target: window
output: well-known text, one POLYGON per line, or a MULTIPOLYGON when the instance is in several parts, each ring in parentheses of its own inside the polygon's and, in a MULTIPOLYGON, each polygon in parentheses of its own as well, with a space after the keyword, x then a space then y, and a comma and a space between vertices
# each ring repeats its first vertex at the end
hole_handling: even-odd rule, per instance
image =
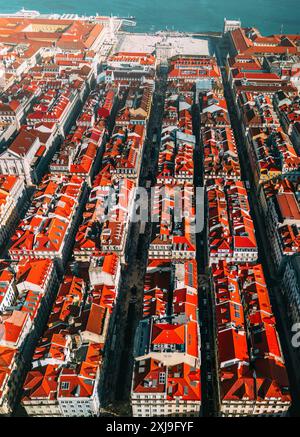
POLYGON ((64 390, 68 390, 70 385, 69 382, 61 382, 61 389, 64 390))
POLYGON ((159 384, 164 384, 166 379, 166 374, 164 372, 160 372, 159 375, 159 384))

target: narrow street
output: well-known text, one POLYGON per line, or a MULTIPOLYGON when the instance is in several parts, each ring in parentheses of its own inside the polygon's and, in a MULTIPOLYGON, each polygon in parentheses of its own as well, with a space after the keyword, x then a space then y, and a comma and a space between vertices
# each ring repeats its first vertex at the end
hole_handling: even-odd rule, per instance
MULTIPOLYGON (((212 297, 210 283, 207 268, 208 263, 207 244, 207 221, 205 220, 204 230, 196 235, 198 278, 198 317, 200 326, 201 344, 201 373, 202 395, 202 409, 201 414, 205 417, 209 417, 214 415, 216 409, 214 391, 215 380, 214 351, 212 345, 214 338, 214 334, 212 316, 212 297)), ((193 120, 194 134, 196 137, 196 144, 194 156, 195 168, 195 177, 194 182, 196 187, 203 187, 204 183, 203 176, 204 172, 203 165, 203 154, 200 131, 200 114, 202 107, 202 101, 200 96, 199 104, 195 105, 193 109, 193 120)), ((207 211, 207 200, 205 196, 204 211, 202 212, 206 218, 207 211)))

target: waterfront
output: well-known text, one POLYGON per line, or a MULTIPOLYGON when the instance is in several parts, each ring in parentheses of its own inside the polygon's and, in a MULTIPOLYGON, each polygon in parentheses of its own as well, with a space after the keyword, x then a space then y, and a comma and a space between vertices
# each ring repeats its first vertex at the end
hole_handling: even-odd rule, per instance
POLYGON ((8 13, 15 12, 22 8, 38 10, 43 13, 60 13, 93 15, 97 13, 106 15, 110 14, 122 16, 134 15, 137 20, 136 31, 155 31, 167 28, 182 31, 194 32, 201 31, 221 31, 224 17, 233 18, 240 18, 244 26, 250 26, 254 25, 260 29, 263 34, 280 33, 282 23, 284 24, 283 31, 291 33, 299 33, 300 2, 296 0, 288 0, 284 2, 277 0, 254 0, 250 2, 242 2, 238 0, 232 0, 225 2, 221 0, 192 0, 178 1, 168 0, 164 2, 157 0, 128 0, 124 1, 118 0, 89 0, 83 3, 69 0, 46 0, 41 3, 37 0, 14 0, 7 2, 0 0, 0 9, 2 13, 8 13))

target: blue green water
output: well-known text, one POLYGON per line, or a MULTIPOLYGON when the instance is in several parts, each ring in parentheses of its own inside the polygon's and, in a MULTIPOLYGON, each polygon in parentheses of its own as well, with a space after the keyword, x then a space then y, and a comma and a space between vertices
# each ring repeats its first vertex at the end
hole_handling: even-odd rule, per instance
POLYGON ((183 31, 221 31, 224 17, 231 18, 240 18, 244 26, 256 25, 264 34, 279 33, 282 23, 284 32, 300 33, 300 0, 167 0, 45 0, 0 0, 0 13, 14 12, 22 7, 38 10, 47 13, 76 13, 90 15, 98 13, 105 15, 111 14, 122 16, 134 15, 137 20, 136 31, 145 31, 165 29, 165 28, 183 31))

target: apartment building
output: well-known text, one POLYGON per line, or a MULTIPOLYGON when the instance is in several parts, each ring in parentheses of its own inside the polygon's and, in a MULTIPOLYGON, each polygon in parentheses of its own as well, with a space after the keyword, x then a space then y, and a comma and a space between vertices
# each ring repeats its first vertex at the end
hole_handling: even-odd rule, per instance
POLYGON ((0 321, 0 330, 2 334, 0 340, 1 358, 0 403, 0 413, 9 415, 14 410, 22 385, 25 367, 31 358, 35 346, 49 313, 58 283, 56 272, 53 262, 49 259, 32 261, 25 260, 15 264, 7 263, 1 266, 1 283, 0 306, 1 310, 0 321))
MULTIPOLYGON (((89 268, 89 279, 92 286, 103 285, 110 287, 114 287, 117 293, 119 288, 121 271, 121 267, 120 258, 117 254, 113 253, 104 254, 98 257, 92 257, 89 268)), ((76 251, 74 255, 76 257, 76 251)))
POLYGON ((197 314, 197 268, 194 260, 173 266, 165 261, 156 261, 152 260, 148 266, 145 284, 144 307, 144 318, 140 322, 136 333, 134 346, 135 364, 132 384, 131 399, 133 416, 140 417, 167 416, 199 416, 201 404, 200 351, 200 338, 197 314), (174 287, 171 314, 166 314, 166 306, 171 297, 171 283, 174 287), (153 296, 155 291, 156 300, 151 299, 151 307, 149 300, 149 295, 153 296), (163 293, 163 299, 159 298, 159 293, 163 293))
POLYGON ((299 251, 296 254, 288 258, 285 267, 282 282, 282 287, 281 289, 288 302, 289 320, 292 325, 296 323, 300 323, 300 262, 299 251))
POLYGON ((27 185, 33 185, 39 182, 46 168, 49 154, 53 153, 53 149, 55 146, 56 134, 55 130, 44 132, 40 130, 23 128, 12 143, 0 156, 0 171, 4 174, 22 176, 24 179, 27 185))
POLYGON ((79 227, 76 237, 74 252, 75 259, 80 260, 90 260, 94 257, 102 256, 103 253, 116 253, 123 261, 126 254, 127 237, 129 229, 129 222, 132 212, 135 188, 135 184, 132 180, 125 178, 114 180, 108 172, 108 177, 104 171, 104 174, 99 173, 94 182, 83 216, 83 221, 79 227))
POLYGON ((101 278, 92 282, 97 285, 92 285, 89 280, 87 266, 82 263, 78 269, 78 275, 74 275, 68 270, 60 287, 43 335, 40 339, 34 353, 30 370, 27 375, 24 385, 24 393, 22 399, 22 403, 28 415, 41 416, 61 416, 65 417, 90 416, 98 416, 100 409, 100 388, 101 370, 105 359, 103 352, 107 334, 109 321, 116 295, 112 286, 109 296, 109 287, 104 288, 100 286, 101 278))
POLYGON ((168 81, 179 81, 181 80, 187 83, 190 82, 194 83, 200 81, 209 79, 217 83, 221 76, 220 71, 215 58, 208 56, 189 56, 175 55, 169 62, 170 66, 170 70, 168 76, 168 81))
POLYGON ((143 152, 144 142, 146 132, 144 125, 130 125, 123 127, 115 127, 110 140, 105 146, 105 148, 102 159, 102 169, 109 173, 114 177, 119 178, 126 178, 133 179, 137 181, 139 177, 141 168, 141 161, 143 152))
POLYGON ((212 265, 212 283, 215 296, 216 327, 218 372, 219 414, 223 416, 284 416, 291 405, 291 397, 289 393, 289 383, 276 327, 276 323, 270 303, 268 292, 261 265, 238 265, 221 261, 212 265))
POLYGON ((154 88, 154 84, 146 81, 144 85, 135 86, 131 85, 122 89, 120 99, 123 103, 121 109, 117 112, 116 119, 116 126, 139 125, 146 126, 148 122, 152 105, 152 100, 154 88))
POLYGON ((0 103, 0 143, 1 145, 6 143, 9 138, 17 131, 18 127, 18 122, 16 114, 14 107, 14 104, 0 103))
POLYGON ((116 93, 113 87, 105 87, 99 85, 89 95, 78 117, 69 134, 56 152, 50 165, 50 171, 54 173, 75 174, 86 179, 87 183, 90 185, 95 174, 99 169, 101 157, 103 150, 104 144, 107 139, 107 133, 108 129, 112 123, 111 115, 115 105, 116 93))
POLYGON ((118 52, 108 57, 107 62, 108 67, 114 70, 122 70, 137 71, 141 71, 147 73, 153 69, 155 69, 156 63, 156 59, 153 54, 140 52, 141 53, 129 52, 118 52))
POLYGON ((153 225, 150 245, 149 250, 149 257, 155 259, 169 259, 181 261, 195 258, 196 249, 195 236, 195 206, 194 190, 192 186, 186 184, 180 187, 170 185, 161 186, 156 184, 153 189, 152 209, 151 212, 153 225))
POLYGON ((104 80, 107 84, 112 82, 121 87, 130 87, 131 86, 143 88, 145 84, 152 84, 154 86, 156 62, 156 57, 152 54, 144 52, 129 52, 121 51, 109 56, 106 60, 106 69, 100 74, 100 78, 104 80))
POLYGON ((298 155, 300 155, 300 123, 298 122, 296 122, 293 126, 291 134, 291 139, 295 148, 296 152, 297 150, 298 155))
POLYGON ((21 375, 23 371, 24 367, 24 363, 22 357, 15 348, 4 347, 0 346, 0 350, 1 364, 0 368, 1 372, 0 387, 1 398, 0 396, 0 414, 6 415, 10 414, 14 406, 15 402, 15 397, 19 387, 21 383, 21 375))
POLYGON ((69 176, 48 174, 43 179, 41 183, 37 188, 30 206, 23 220, 19 222, 17 229, 11 239, 11 243, 9 249, 9 254, 13 260, 18 260, 26 258, 37 259, 52 258, 60 268, 65 264, 76 230, 76 226, 85 196, 85 187, 84 180, 76 176, 69 176))
POLYGON ((278 182, 276 186, 270 187, 269 198, 268 196, 267 203, 266 222, 267 226, 266 229, 272 251, 272 257, 278 271, 282 270, 286 261, 286 257, 299 253, 300 229, 300 212, 297 183, 289 183, 285 179, 278 182))
POLYGON ((19 214, 25 201, 26 196, 25 193, 24 179, 22 177, 10 175, 0 175, 0 244, 4 243, 10 234, 14 225, 19 218, 19 214))
POLYGON ((275 129, 270 128, 264 129, 259 128, 254 130, 254 128, 249 130, 248 137, 251 149, 249 154, 250 158, 250 162, 255 181, 257 186, 265 181, 282 176, 290 178, 292 180, 299 177, 300 159, 295 150, 288 136, 283 132, 281 128, 275 129))
POLYGON ((241 172, 237 150, 233 132, 230 127, 214 128, 207 127, 202 129, 201 136, 203 146, 204 168, 204 181, 216 178, 239 180, 241 179, 241 172))
POLYGON ((173 184, 175 185, 188 184, 192 185, 194 180, 194 165, 193 160, 195 144, 195 138, 193 135, 187 134, 175 129, 171 130, 167 127, 163 129, 158 161, 158 165, 157 184, 173 184))
POLYGON ((215 127, 215 128, 227 126, 230 127, 230 122, 226 100, 223 96, 218 96, 215 92, 211 91, 212 92, 205 93, 200 100, 201 112, 200 118, 201 126, 208 127, 215 127))
POLYGON ((74 116, 79 97, 77 90, 69 89, 63 92, 51 89, 40 96, 39 100, 40 101, 33 106, 33 110, 27 115, 27 124, 30 126, 35 126, 35 124, 42 122, 52 122, 56 123, 62 136, 64 136, 74 116))
POLYGON ((255 262, 258 256, 258 252, 253 221, 251 217, 247 194, 245 187, 243 182, 230 180, 215 179, 207 181, 206 186, 208 202, 208 238, 209 260, 210 265, 219 260, 223 260, 239 262, 255 262))

